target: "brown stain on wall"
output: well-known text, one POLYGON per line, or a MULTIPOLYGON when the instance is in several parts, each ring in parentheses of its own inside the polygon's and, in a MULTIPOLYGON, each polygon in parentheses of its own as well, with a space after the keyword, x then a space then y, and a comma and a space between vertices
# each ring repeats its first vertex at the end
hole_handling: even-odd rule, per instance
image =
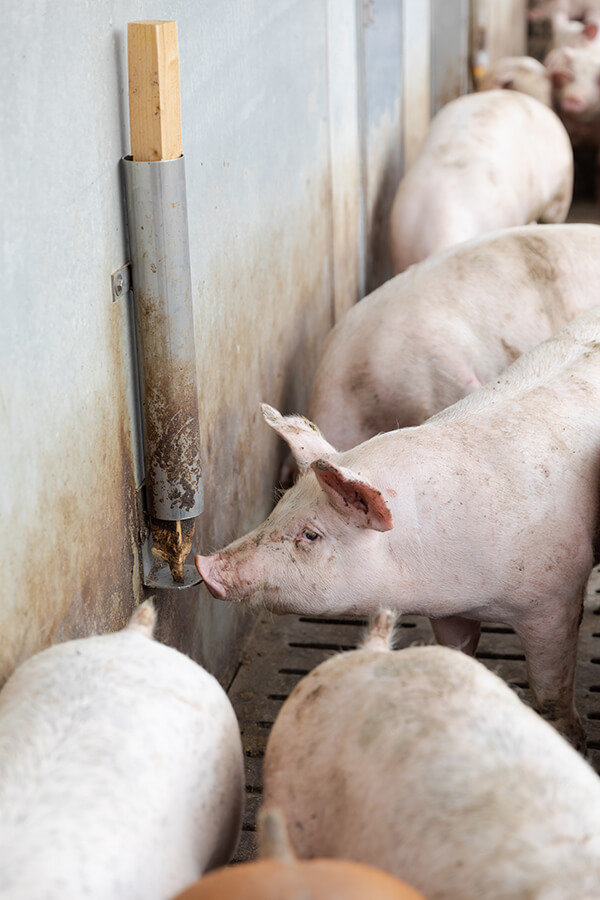
MULTIPOLYGON (((262 399, 286 411, 306 409, 316 363, 332 320, 330 177, 326 170, 311 175, 308 189, 291 198, 288 208, 277 216, 239 231, 192 271, 205 512, 198 520, 192 549, 206 554, 257 525, 271 510, 284 445, 264 423, 258 406, 262 399)), ((47 440, 47 449, 33 446, 22 448, 29 465, 44 474, 43 486, 32 504, 21 510, 10 543, 10 561, 4 577, 13 601, 0 607, 0 681, 31 654, 58 641, 122 628, 136 604, 151 594, 142 587, 139 533, 142 526, 134 474, 130 412, 127 401, 127 346, 130 328, 125 304, 107 299, 104 324, 97 340, 99 364, 104 371, 97 394, 83 400, 75 371, 70 416, 47 440)), ((240 607, 212 599, 202 586, 184 591, 154 592, 159 613, 157 636, 201 662, 225 682, 231 675, 253 617, 240 607)), ((356 263, 356 247, 350 246, 351 262, 356 263)))
MULTIPOLYGON (((312 188, 285 216, 230 243, 233 252, 215 253, 203 272, 194 272, 201 449, 206 511, 198 520, 193 548, 207 553, 257 525, 271 509, 283 445, 261 419, 259 404, 263 399, 285 410, 305 410, 320 347, 331 326, 332 290, 328 177, 325 173, 313 177, 312 188)), ((73 409, 72 420, 60 424, 60 440, 49 441, 49 449, 23 448, 32 465, 44 473, 44 486, 31 509, 22 509, 6 575, 14 602, 1 610, 0 680, 4 680, 21 660, 54 642, 121 628, 143 595, 139 549, 140 515, 134 476, 130 412, 127 405, 125 349, 128 325, 125 307, 108 299, 103 339, 106 373, 101 392, 83 407, 73 409)), ((155 592, 159 612, 158 637, 198 660, 226 681, 251 622, 243 609, 213 600, 202 587, 180 592, 155 592)))
MULTIPOLYGON (((358 187, 351 187, 332 239, 331 180, 327 165, 324 116, 319 126, 303 125, 289 139, 307 141, 307 164, 315 168, 303 175, 277 163, 286 150, 285 135, 275 134, 273 154, 277 172, 256 176, 238 208, 255 201, 252 191, 258 185, 274 193, 257 198, 261 224, 241 225, 231 213, 237 199, 223 170, 211 172, 201 159, 205 144, 189 133, 188 195, 193 165, 217 185, 218 218, 231 216, 229 231, 210 255, 192 247, 193 299, 195 310, 200 431, 206 512, 199 518, 192 548, 206 553, 255 526, 271 509, 284 445, 262 421, 258 403, 263 399, 287 411, 306 411, 315 367, 335 309, 339 312, 354 302, 358 282, 357 249, 358 187)), ((139 532, 144 526, 140 516, 133 461, 131 412, 127 400, 127 320, 123 300, 114 303, 95 286, 120 259, 102 259, 93 255, 94 287, 81 303, 94 305, 93 314, 83 320, 98 332, 89 343, 95 356, 93 366, 103 371, 89 391, 90 371, 73 371, 68 400, 58 405, 70 411, 45 434, 48 414, 38 428, 40 444, 24 446, 22 465, 5 477, 19 477, 28 470, 43 473, 39 486, 4 523, 5 547, 4 598, 0 606, 0 681, 6 678, 19 662, 53 642, 123 627, 136 603, 149 593, 142 588, 139 532)), ((225 681, 237 659, 237 649, 247 633, 251 616, 238 606, 218 602, 202 588, 156 593, 159 637, 200 661, 225 681)), ((94 222, 107 233, 115 225, 113 208, 92 185, 73 213, 73 234, 94 222)), ((346 163, 348 184, 357 182, 356 160, 350 153, 347 161, 333 160, 337 175, 346 163)), ((10 424, 12 442, 19 447, 18 418, 34 413, 18 411, 10 424)), ((203 195, 188 216, 207 216, 203 195)), ((199 102, 193 107, 211 122, 212 109, 199 102)), ((103 166, 110 168, 116 162, 99 151, 103 166)), ((66 341, 74 335, 64 323, 66 341)), ((204 84, 195 88, 204 100, 204 84)), ((385 158, 392 147, 379 148, 385 158)), ((69 364, 57 357, 55 366, 69 364)))
MULTIPOLYGON (((322 343, 331 327, 332 284, 331 273, 330 188, 327 172, 311 175, 310 188, 268 232, 256 227, 224 245, 224 252, 214 254, 202 273, 195 298, 197 335, 206 337, 198 341, 198 374, 205 512, 199 519, 194 545, 203 553, 217 549, 261 523, 272 507, 284 445, 263 421, 259 403, 263 400, 285 411, 305 411, 322 343)), ((230 671, 233 652, 250 624, 243 608, 213 600, 203 587, 194 591, 199 598, 197 629, 198 652, 216 672, 230 671)), ((168 601, 170 618, 174 616, 175 599, 168 601)))
POLYGON ((107 300, 105 340, 106 389, 84 407, 73 411, 72 421, 61 423, 58 440, 53 435, 49 448, 23 447, 23 457, 44 474, 43 488, 34 507, 21 509, 5 576, 12 602, 0 607, 0 685, 23 659, 55 642, 121 628, 141 595, 137 535, 139 527, 135 491, 123 353, 127 332, 126 309, 107 300))

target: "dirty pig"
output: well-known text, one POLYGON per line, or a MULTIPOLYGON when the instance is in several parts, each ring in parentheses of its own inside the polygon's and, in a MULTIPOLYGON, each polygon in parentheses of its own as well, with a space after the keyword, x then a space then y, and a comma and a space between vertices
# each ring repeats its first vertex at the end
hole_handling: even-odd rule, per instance
POLYGON ((236 846, 243 814, 243 755, 238 725, 232 706, 216 679, 185 655, 153 639, 156 612, 148 600, 135 611, 127 627, 119 632, 64 642, 35 655, 18 668, 0 692, 0 898, 8 900, 167 900, 198 878, 206 870, 228 862, 236 846))
MULTIPOLYGON (((555 225, 529 225, 486 234, 448 250, 391 279, 349 310, 328 335, 314 378, 308 416, 338 450, 346 450, 381 432, 419 424, 495 378, 515 359, 599 303, 598 286, 600 279, 600 226, 585 224, 555 225)), ((281 475, 284 484, 292 465, 289 459, 281 475)))
POLYGON ((295 485, 285 493, 265 523, 216 554, 195 560, 209 591, 217 598, 261 605, 280 613, 365 615, 383 606, 431 617, 438 643, 475 653, 482 621, 498 621, 514 628, 523 643, 531 687, 539 710, 579 747, 584 743, 583 731, 572 701, 577 638, 583 593, 595 559, 600 463, 600 308, 595 308, 521 357, 493 382, 416 427, 381 434, 346 452, 337 453, 313 424, 299 416, 284 417, 266 405, 263 409, 266 422, 288 442, 302 473, 295 485))
POLYGON ((488 231, 539 221, 549 223, 565 221, 571 200, 573 175, 573 155, 568 135, 557 115, 550 108, 531 97, 514 91, 492 90, 462 96, 445 106, 433 119, 419 156, 400 183, 392 207, 390 219, 390 248, 393 270, 397 273, 435 253, 488 231))
POLYGON ((370 863, 410 882, 432 900, 592 900, 600 895, 600 782, 592 768, 493 673, 463 654, 441 647, 412 647, 392 653, 385 641, 385 614, 381 614, 361 648, 329 658, 303 678, 282 706, 268 740, 263 776, 265 804, 278 807, 285 817, 294 850, 302 859, 320 855, 370 863))

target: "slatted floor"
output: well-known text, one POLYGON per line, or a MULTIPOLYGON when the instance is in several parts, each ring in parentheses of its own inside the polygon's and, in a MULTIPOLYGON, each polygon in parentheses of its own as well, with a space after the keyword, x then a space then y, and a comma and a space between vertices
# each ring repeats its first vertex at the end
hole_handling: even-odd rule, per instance
MULTIPOLYGON (((229 692, 240 723, 246 763, 246 808, 241 841, 234 861, 250 860, 256 855, 255 818, 261 802, 263 757, 270 729, 282 704, 298 681, 313 668, 334 653, 355 648, 364 629, 365 621, 343 619, 284 616, 276 617, 264 612, 258 622, 250 643, 246 649, 229 692)), ((591 763, 600 774, 600 567, 595 569, 589 583, 580 635, 576 691, 577 705, 586 725, 591 763)), ((477 656, 484 664, 508 681, 526 702, 530 702, 524 658, 519 640, 510 629, 500 625, 484 625, 477 656)), ((427 619, 406 615, 397 627, 396 644, 398 648, 433 642, 427 619)))

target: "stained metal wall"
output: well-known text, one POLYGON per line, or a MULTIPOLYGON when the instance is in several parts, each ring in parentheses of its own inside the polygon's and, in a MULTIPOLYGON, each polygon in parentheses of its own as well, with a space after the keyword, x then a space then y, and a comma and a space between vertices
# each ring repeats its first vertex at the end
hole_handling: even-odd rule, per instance
POLYGON ((431 10, 429 2, 417 3, 404 2, 403 7, 403 125, 404 161, 405 167, 410 167, 417 157, 428 128, 431 116, 431 10))
POLYGON ((471 0, 471 11, 473 40, 481 48, 485 48, 487 55, 487 61, 490 65, 504 56, 519 56, 527 54, 527 22, 526 18, 527 0, 471 0))
MULTIPOLYGON (((0 63, 2 154, 1 158, 3 311, 0 324, 0 540, 4 573, 0 590, 0 682, 25 656, 56 640, 120 627, 142 595, 139 550, 140 449, 134 402, 130 318, 127 301, 112 302, 109 274, 128 259, 118 159, 129 151, 125 32, 129 19, 174 18, 179 28, 184 149, 186 162, 205 497, 196 546, 206 552, 255 526, 270 509, 282 448, 259 416, 260 399, 288 410, 305 410, 318 353, 331 324, 363 293, 387 278, 387 213, 409 149, 421 139, 429 117, 429 57, 416 55, 407 68, 406 44, 415 33, 426 43, 428 3, 423 0, 202 0, 98 0, 93 4, 24 0, 5 11, 5 53, 0 63), (415 114, 415 140, 409 142, 407 109, 415 114)), ((203 588, 160 597, 160 635, 227 679, 251 620, 240 609, 213 601, 203 588)), ((448 16, 440 8, 464 6, 453 0, 434 0, 432 70, 439 102, 440 63, 435 57, 448 16)), ((445 46, 443 65, 464 66, 462 37, 445 46)))
POLYGON ((431 92, 432 112, 436 112, 444 105, 469 90, 469 54, 470 8, 469 0, 431 0, 431 92))
POLYGON ((363 153, 363 193, 365 200, 366 275, 366 288, 369 292, 392 275, 388 246, 388 219, 394 192, 402 173, 402 4, 394 0, 373 0, 359 6, 360 16, 359 54, 360 72, 361 130, 363 153))

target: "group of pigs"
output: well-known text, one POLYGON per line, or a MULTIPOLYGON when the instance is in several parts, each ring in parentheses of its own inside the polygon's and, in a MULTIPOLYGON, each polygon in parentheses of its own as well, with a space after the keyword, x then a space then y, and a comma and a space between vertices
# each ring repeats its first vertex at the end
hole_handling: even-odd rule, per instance
POLYGON ((523 92, 554 108, 564 123, 574 146, 589 145, 600 150, 600 0, 539 0, 530 12, 532 21, 550 20, 551 26, 550 45, 542 63, 530 57, 510 57, 497 61, 488 71, 482 72, 477 80, 479 89, 509 89, 523 92))
POLYGON ((519 91, 490 89, 452 101, 434 118, 418 159, 400 184, 392 209, 389 242, 397 276, 356 305, 330 333, 315 373, 307 419, 262 405, 265 420, 289 445, 283 477, 297 476, 264 524, 216 554, 196 557, 199 571, 213 596, 291 614, 376 616, 381 609, 430 616, 438 646, 393 652, 371 645, 328 661, 304 679, 287 700, 270 736, 264 767, 265 804, 284 810, 292 845, 300 857, 331 856, 371 863, 405 879, 430 898, 590 898, 600 895, 600 781, 568 744, 584 751, 586 738, 573 700, 577 639, 586 585, 600 548, 600 227, 564 224, 574 183, 572 147, 565 126, 549 105, 519 91), (483 621, 501 622, 515 630, 524 645, 529 682, 541 719, 469 656, 475 653, 483 621))
POLYGON ((549 106, 519 92, 494 89, 454 100, 435 117, 419 158, 400 184, 391 215, 390 236, 396 276, 350 310, 325 341, 306 418, 263 405, 264 419, 290 447, 282 475, 293 482, 264 524, 216 554, 196 557, 197 568, 213 596, 286 613, 367 616, 372 621, 360 648, 330 658, 304 678, 286 700, 270 733, 264 765, 263 861, 196 878, 231 859, 239 834, 244 796, 243 755, 238 724, 227 696, 212 676, 178 651, 152 640, 155 609, 146 601, 123 631, 56 645, 24 662, 0 692, 0 897, 9 900, 170 900, 184 889, 187 900, 215 897, 477 900, 596 900, 600 895, 600 780, 579 753, 586 740, 573 698, 577 637, 585 588, 599 551, 600 479, 600 226, 563 224, 571 199, 574 160, 565 127, 549 106), (541 716, 524 705, 507 685, 472 658, 485 620, 514 628, 524 646, 530 687, 541 716), (405 612, 429 616, 439 645, 392 651, 395 618, 405 612))

